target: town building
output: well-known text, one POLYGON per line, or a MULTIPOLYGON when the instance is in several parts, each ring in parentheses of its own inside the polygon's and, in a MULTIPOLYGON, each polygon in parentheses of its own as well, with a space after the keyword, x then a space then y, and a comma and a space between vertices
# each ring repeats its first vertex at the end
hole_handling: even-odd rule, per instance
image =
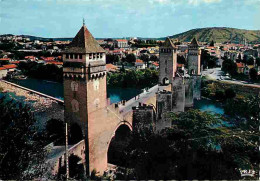
POLYGON ((116 39, 115 41, 115 45, 116 45, 120 48, 128 48, 129 47, 128 42, 126 39, 116 39))

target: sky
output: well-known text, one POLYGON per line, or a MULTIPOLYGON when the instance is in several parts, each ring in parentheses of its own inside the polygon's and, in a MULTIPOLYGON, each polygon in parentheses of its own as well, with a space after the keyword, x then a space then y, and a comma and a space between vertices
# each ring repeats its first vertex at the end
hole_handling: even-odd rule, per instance
POLYGON ((260 0, 0 0, 0 34, 30 35, 44 37, 74 37, 83 24, 83 17, 87 27, 94 37, 99 38, 145 37, 154 38, 169 36, 196 28, 213 27, 228 27, 253 30, 260 30, 260 0))

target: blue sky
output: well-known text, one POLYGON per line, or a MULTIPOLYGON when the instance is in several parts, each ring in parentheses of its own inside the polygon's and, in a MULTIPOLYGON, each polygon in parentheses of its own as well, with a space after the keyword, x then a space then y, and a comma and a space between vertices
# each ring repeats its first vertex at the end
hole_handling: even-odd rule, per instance
POLYGON ((82 19, 85 18, 86 25, 93 35, 98 38, 139 36, 137 37, 163 37, 183 32, 194 28, 213 27, 229 27, 254 30, 260 29, 260 0, 0 0, 0 34, 4 34, 8 33, 15 34, 24 34, 45 37, 74 37, 82 25, 82 19))

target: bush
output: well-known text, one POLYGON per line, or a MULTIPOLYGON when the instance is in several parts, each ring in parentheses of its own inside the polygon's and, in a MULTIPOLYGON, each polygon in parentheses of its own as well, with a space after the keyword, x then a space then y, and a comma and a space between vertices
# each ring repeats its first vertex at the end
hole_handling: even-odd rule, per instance
POLYGON ((232 88, 229 88, 225 90, 225 96, 227 99, 231 99, 235 97, 236 97, 236 93, 235 92, 232 88))
POLYGON ((47 136, 49 141, 53 142, 57 145, 63 145, 65 142, 65 125, 63 121, 55 119, 51 119, 47 122, 46 126, 46 130, 47 136))
POLYGON ((211 92, 209 88, 205 87, 201 90, 201 92, 202 96, 207 97, 209 97, 211 92))
POLYGON ((225 94, 223 90, 216 90, 215 94, 215 98, 218 100, 224 100, 225 98, 225 94))

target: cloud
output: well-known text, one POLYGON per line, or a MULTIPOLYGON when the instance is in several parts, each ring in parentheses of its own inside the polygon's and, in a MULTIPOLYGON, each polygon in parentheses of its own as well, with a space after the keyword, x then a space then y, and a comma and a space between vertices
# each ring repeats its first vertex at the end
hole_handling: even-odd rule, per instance
POLYGON ((198 5, 203 3, 207 4, 214 3, 219 3, 223 0, 188 0, 188 3, 192 5, 198 5))

